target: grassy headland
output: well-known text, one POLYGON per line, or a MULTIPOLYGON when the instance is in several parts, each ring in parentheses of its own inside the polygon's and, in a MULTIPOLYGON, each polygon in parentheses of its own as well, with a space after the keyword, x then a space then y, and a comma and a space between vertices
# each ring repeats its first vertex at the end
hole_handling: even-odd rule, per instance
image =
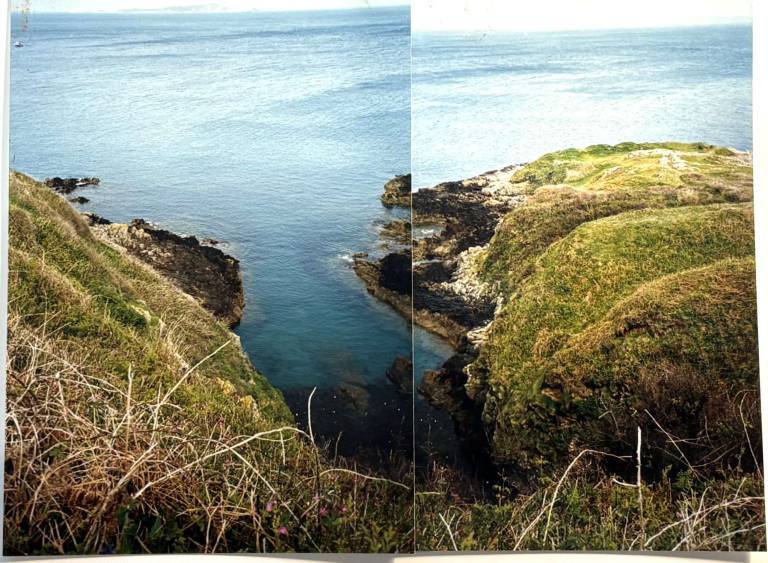
POLYGON ((255 551, 390 551, 411 549, 410 488, 386 479, 357 473, 353 464, 328 453, 308 432, 298 429, 281 395, 249 362, 236 337, 197 302, 147 266, 95 238, 87 225, 62 197, 27 176, 13 172, 10 179, 9 324, 4 527, 6 554, 255 551))
POLYGON ((492 287, 502 303, 474 362, 467 367, 466 391, 481 411, 491 457, 506 478, 494 504, 448 502, 446 470, 434 470, 430 490, 421 495, 420 549, 564 549, 759 549, 765 546, 758 374, 751 155, 709 145, 672 143, 626 144, 555 152, 517 170, 501 190, 525 199, 501 220, 490 243, 475 257, 473 276, 492 287))

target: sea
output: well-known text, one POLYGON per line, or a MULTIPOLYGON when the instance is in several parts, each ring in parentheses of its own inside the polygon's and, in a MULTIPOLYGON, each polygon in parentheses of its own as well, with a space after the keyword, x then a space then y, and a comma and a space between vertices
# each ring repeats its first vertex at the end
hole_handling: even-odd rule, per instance
POLYGON ((352 255, 357 252, 382 253, 378 229, 386 222, 409 212, 385 209, 378 199, 388 178, 410 171, 410 17, 408 7, 333 11, 225 14, 34 14, 27 20, 14 13, 11 41, 24 44, 11 50, 10 166, 40 179, 53 176, 98 176, 102 185, 77 192, 91 201, 80 207, 120 223, 139 217, 171 231, 221 241, 220 248, 240 260, 246 299, 245 315, 236 331, 254 366, 284 393, 301 423, 306 425, 306 402, 313 388, 317 388, 312 408, 315 433, 335 443, 338 452, 351 453, 361 446, 388 452, 395 442, 410 444, 412 401, 384 378, 396 356, 411 356, 411 324, 369 295, 352 270, 352 255))

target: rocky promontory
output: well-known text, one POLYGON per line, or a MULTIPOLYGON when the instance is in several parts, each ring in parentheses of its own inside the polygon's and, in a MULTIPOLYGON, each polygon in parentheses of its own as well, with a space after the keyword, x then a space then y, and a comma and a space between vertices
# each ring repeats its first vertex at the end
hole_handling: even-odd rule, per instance
MULTIPOLYGON (((746 437, 734 401, 743 398, 745 416, 756 417, 756 404, 751 154, 703 144, 644 143, 562 150, 496 176, 497 181, 468 192, 463 182, 414 193, 414 225, 443 220, 440 234, 415 243, 415 253, 426 261, 415 266, 414 277, 433 260, 450 271, 433 285, 466 303, 479 301, 496 305, 471 319, 456 355, 438 371, 426 374, 419 389, 432 404, 449 411, 462 435, 488 437, 485 447, 495 463, 527 479, 568 462, 570 452, 596 447, 617 455, 631 455, 638 426, 642 427, 651 467, 679 466, 680 460, 669 454, 669 435, 691 437, 693 441, 679 447, 688 461, 706 462, 716 453, 722 457, 707 470, 737 462, 751 468, 753 460, 728 444, 743 443, 746 437)), ((414 306, 437 310, 432 303, 434 293, 422 292, 414 281, 414 306)), ((747 440, 759 440, 748 420, 747 440)))
POLYGON ((756 464, 743 445, 759 441, 754 276, 751 154, 701 143, 627 143, 556 151, 526 165, 513 166, 457 182, 448 182, 413 193, 412 310, 402 294, 392 300, 391 274, 407 276, 404 256, 396 269, 383 276, 390 257, 355 267, 369 289, 421 326, 447 339, 457 352, 442 368, 425 374, 418 388, 431 404, 450 413, 464 442, 486 451, 497 467, 507 469, 525 481, 568 462, 569 452, 598 447, 615 455, 631 455, 637 427, 642 427, 650 467, 681 466, 669 448, 680 448, 689 462, 709 463, 707 472, 735 463, 751 469, 756 464), (685 445, 669 443, 669 435, 692 437, 685 445))
POLYGON ((239 261, 217 248, 203 244, 195 236, 182 236, 156 227, 141 219, 136 219, 128 224, 112 223, 93 214, 83 214, 92 230, 99 238, 121 249, 150 266, 168 279, 181 290, 195 298, 216 317, 230 326, 237 326, 242 316, 245 303, 239 261))

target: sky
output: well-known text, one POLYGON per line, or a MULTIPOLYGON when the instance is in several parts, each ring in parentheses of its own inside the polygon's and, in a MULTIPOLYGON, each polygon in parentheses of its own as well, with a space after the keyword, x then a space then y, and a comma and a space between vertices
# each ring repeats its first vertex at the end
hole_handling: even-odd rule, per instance
POLYGON ((34 13, 45 12, 110 12, 133 11, 173 11, 196 12, 238 12, 258 10, 264 11, 334 9, 374 7, 396 5, 407 5, 409 0, 106 0, 14 0, 13 7, 15 11, 20 11, 27 5, 34 13))
POLYGON ((501 0, 412 0, 412 28, 417 31, 533 31, 626 28, 669 27, 723 23, 742 23, 751 21, 751 0, 527 0, 523 1, 501 0))

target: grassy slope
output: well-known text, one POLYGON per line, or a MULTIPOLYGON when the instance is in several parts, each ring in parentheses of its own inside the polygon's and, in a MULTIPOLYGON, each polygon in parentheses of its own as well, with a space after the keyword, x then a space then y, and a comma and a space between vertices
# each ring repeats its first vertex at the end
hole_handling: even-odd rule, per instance
MULTIPOLYGON (((15 172, 11 177, 10 218, 10 309, 22 316, 26 325, 37 327, 44 325, 80 354, 89 357, 88 368, 96 373, 127 374, 129 367, 144 381, 172 381, 174 372, 194 364, 233 338, 233 334, 191 299, 154 272, 94 238, 83 221, 64 199, 25 176, 15 172)), ((227 380, 242 394, 252 396, 265 423, 290 422, 291 416, 279 392, 253 368, 238 344, 228 346, 198 368, 197 374, 227 380)), ((209 411, 215 416, 220 404, 211 393, 189 398, 191 407, 201 413, 209 411)))
POLYGON ((279 392, 251 366, 234 335, 193 300, 147 267, 94 239, 87 226, 65 200, 23 174, 12 173, 10 185, 9 351, 5 550, 11 554, 170 551, 286 551, 387 551, 409 548, 409 492, 402 487, 340 471, 348 467, 342 460, 331 466, 326 455, 293 426, 293 419, 279 392), (369 508, 370 496, 378 502, 369 508))
MULTIPOLYGON (((638 548, 667 525, 699 510, 694 527, 680 521, 647 545, 655 549, 746 549, 764 545, 761 498, 759 413, 751 162, 741 154, 708 145, 627 144, 554 152, 520 169, 508 189, 530 195, 525 203, 506 216, 478 263, 479 275, 498 286, 506 300, 477 362, 472 366, 468 391, 485 398, 484 417, 492 432, 492 452, 497 461, 529 479, 530 495, 502 494, 498 505, 482 503, 465 506, 429 495, 422 547, 450 549, 443 522, 429 516, 437 511, 456 522, 453 539, 469 548, 638 548), (634 479, 638 426, 643 432, 644 517, 640 511, 637 490, 614 484, 612 478, 634 479), (605 453, 628 456, 622 461, 605 453)), ((438 492, 445 488, 438 473, 431 483, 438 492)))
MULTIPOLYGON (((753 256, 754 246, 750 167, 741 155, 723 149, 701 145, 664 144, 644 145, 624 144, 616 147, 598 146, 579 151, 570 150, 548 155, 517 172, 514 182, 534 191, 529 201, 505 218, 482 261, 480 270, 486 279, 497 281, 509 300, 494 325, 480 362, 487 373, 471 383, 487 391, 485 419, 495 427, 494 454, 498 460, 530 468, 546 465, 561 458, 571 444, 570 433, 553 432, 557 428, 579 426, 564 423, 580 406, 570 400, 580 383, 572 372, 556 390, 545 381, 553 369, 549 360, 595 324, 612 320, 615 305, 663 276, 703 267, 723 259, 753 256), (538 434, 551 438, 542 443, 538 434), (550 186, 546 182, 568 183, 550 186)), ((750 333, 754 315, 746 315, 741 326, 733 326, 733 338, 750 333)), ((754 291, 746 293, 752 300, 741 304, 749 314, 754 313, 754 291)), ((756 354, 741 349, 743 363, 756 362, 756 354)), ((689 355, 707 353, 703 340, 689 355)), ((664 357, 653 356, 655 363, 664 357)), ((602 355, 603 348, 592 353, 602 355)))

